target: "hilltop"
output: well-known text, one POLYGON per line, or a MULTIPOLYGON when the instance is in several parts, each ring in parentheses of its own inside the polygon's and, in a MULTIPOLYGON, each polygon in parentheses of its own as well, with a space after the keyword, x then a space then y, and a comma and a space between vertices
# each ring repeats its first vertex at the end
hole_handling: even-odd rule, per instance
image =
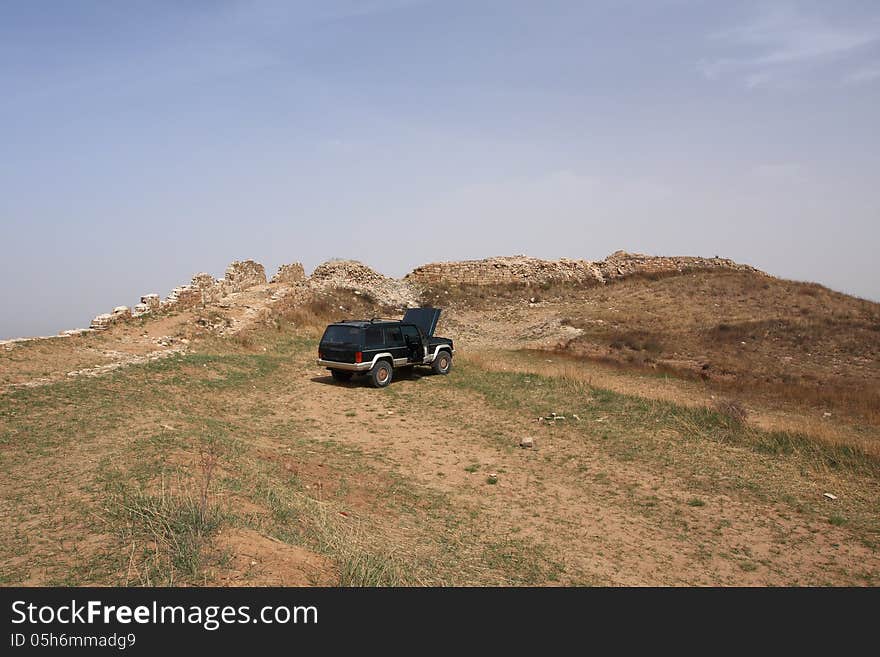
POLYGON ((601 261, 545 260, 521 256, 426 264, 397 280, 350 259, 323 263, 308 276, 299 262, 285 265, 270 277, 255 260, 234 261, 220 280, 201 272, 163 297, 153 292, 58 337, 0 342, 0 444, 3 470, 0 581, 9 583, 406 584, 877 584, 880 530, 880 305, 809 283, 782 280, 724 258, 658 257, 618 252, 601 261), (448 378, 412 375, 379 392, 354 384, 336 385, 314 363, 317 338, 327 322, 350 317, 394 316, 419 303, 444 308, 438 332, 456 340, 456 368, 448 378), (535 447, 518 446, 527 435, 535 447))

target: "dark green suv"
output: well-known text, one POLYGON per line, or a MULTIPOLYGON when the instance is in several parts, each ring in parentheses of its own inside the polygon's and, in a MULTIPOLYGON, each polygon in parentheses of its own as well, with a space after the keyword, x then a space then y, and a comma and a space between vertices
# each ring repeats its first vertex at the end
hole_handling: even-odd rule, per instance
POLYGON ((348 320, 328 325, 320 342, 318 364, 328 368, 336 381, 350 381, 354 375, 367 375, 373 387, 384 387, 390 383, 395 369, 405 367, 430 366, 435 373, 446 375, 451 370, 454 351, 452 339, 433 336, 441 311, 435 308, 413 308, 407 310, 402 320, 373 319, 369 320, 348 320))

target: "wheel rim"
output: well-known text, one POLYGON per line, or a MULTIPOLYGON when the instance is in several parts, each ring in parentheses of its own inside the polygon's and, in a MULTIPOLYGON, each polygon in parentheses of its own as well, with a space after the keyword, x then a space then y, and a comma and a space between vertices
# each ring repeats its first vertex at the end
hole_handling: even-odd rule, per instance
POLYGON ((384 368, 380 368, 377 374, 377 378, 379 381, 384 383, 388 378, 388 372, 387 368, 382 367, 384 368))
POLYGON ((448 359, 444 357, 445 358, 441 358, 440 365, 440 369, 445 371, 448 367, 448 359))

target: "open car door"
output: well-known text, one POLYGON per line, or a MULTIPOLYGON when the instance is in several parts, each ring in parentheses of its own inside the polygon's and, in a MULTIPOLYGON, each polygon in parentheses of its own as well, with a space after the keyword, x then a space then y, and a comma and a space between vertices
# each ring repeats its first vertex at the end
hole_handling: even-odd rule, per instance
POLYGON ((413 308, 407 309, 403 318, 403 323, 416 324, 426 338, 433 337, 440 315, 442 309, 427 307, 423 308, 413 308))

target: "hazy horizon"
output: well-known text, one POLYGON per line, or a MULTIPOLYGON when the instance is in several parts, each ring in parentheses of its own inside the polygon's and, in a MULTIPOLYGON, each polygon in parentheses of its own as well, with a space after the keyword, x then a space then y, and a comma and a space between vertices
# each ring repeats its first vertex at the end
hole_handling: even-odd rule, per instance
POLYGON ((829 3, 787 0, 722 3, 705 0, 441 2, 406 0, 303 2, 269 1, 3 3, 0 12, 0 232, 3 236, 0 338, 38 336, 87 325, 93 316, 155 291, 163 296, 201 270, 220 277, 231 260, 252 258, 265 265, 269 277, 282 264, 300 260, 308 270, 333 257, 357 259, 387 275, 400 276, 422 263, 518 254, 599 260, 619 249, 656 255, 720 255, 788 279, 813 281, 858 297, 880 301, 880 130, 880 4, 863 0, 829 3))

